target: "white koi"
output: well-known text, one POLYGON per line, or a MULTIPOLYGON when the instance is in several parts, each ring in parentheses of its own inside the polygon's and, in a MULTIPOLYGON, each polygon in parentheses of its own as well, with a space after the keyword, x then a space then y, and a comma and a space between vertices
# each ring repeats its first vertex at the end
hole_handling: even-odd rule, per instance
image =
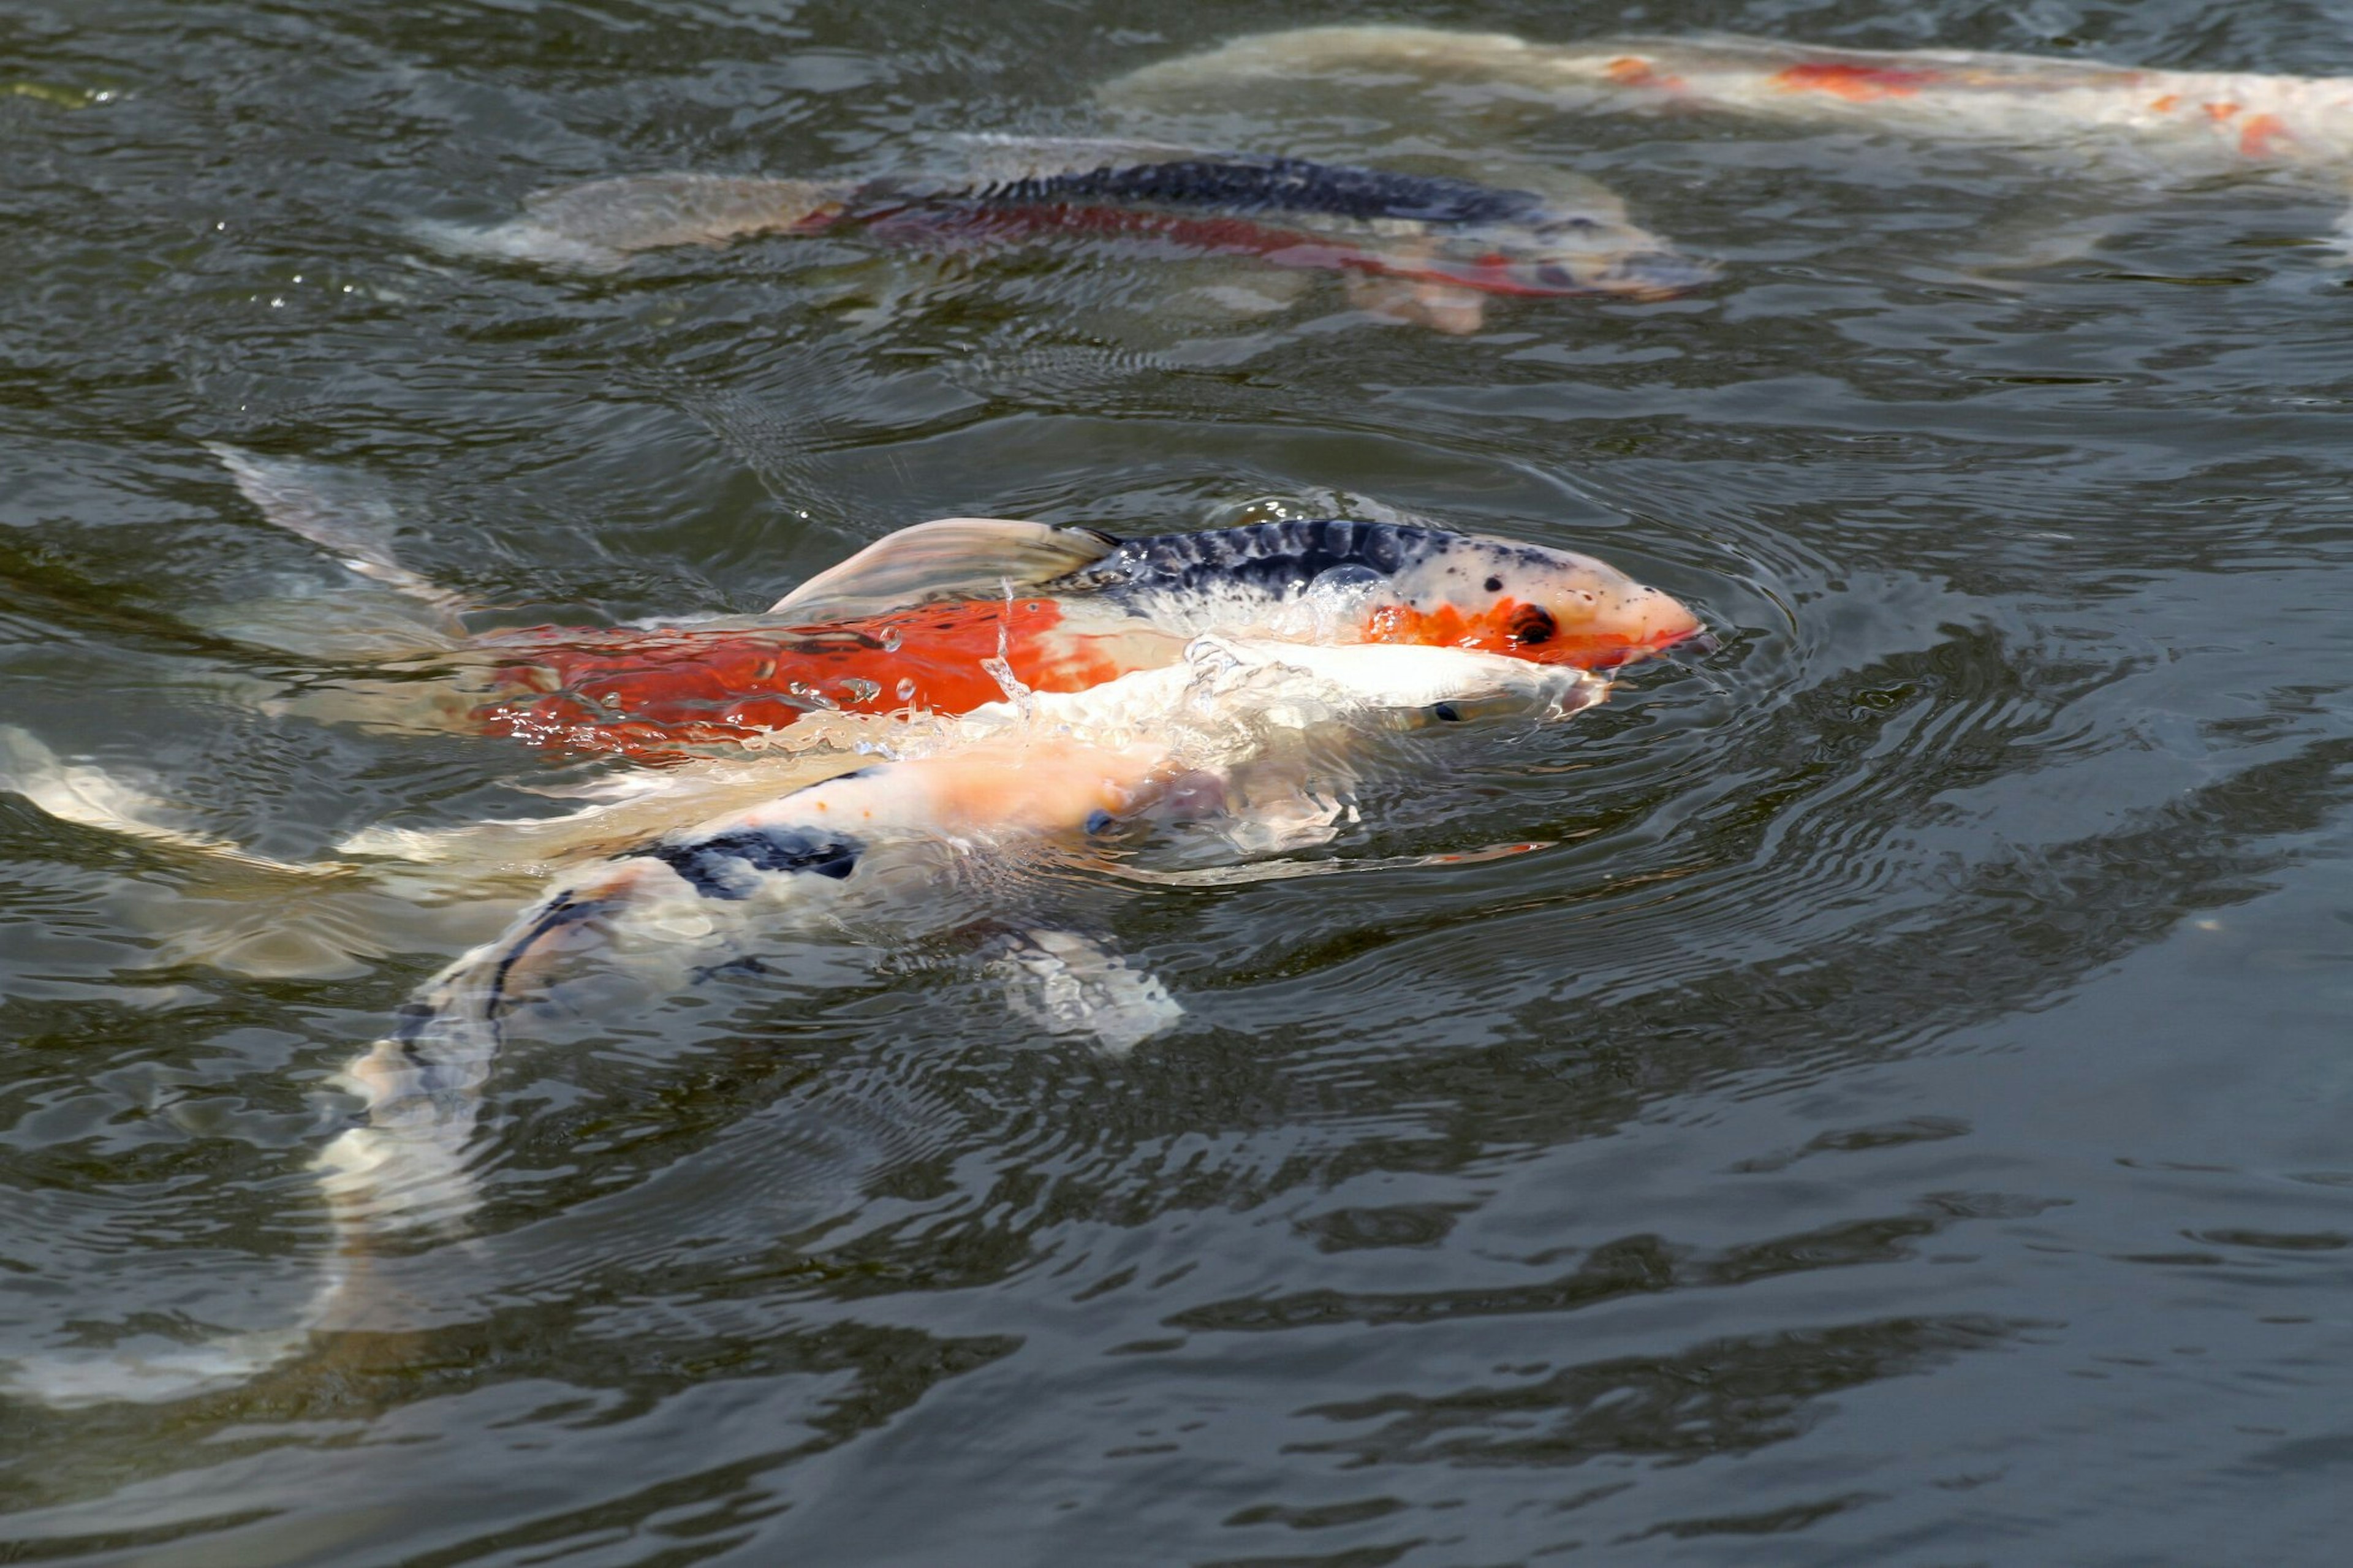
POLYGON ((1342 26, 1249 35, 1201 54, 1150 66, 1106 85, 1103 96, 1119 103, 1165 102, 1208 89, 1337 78, 1372 91, 1475 83, 1578 109, 1687 106, 1781 120, 1844 121, 1931 137, 2072 153, 2096 145, 2127 149, 2160 169, 2186 176, 2253 163, 2341 169, 2353 165, 2353 79, 2167 70, 1987 51, 1839 49, 1736 36, 1620 37, 1546 45, 1508 35, 1391 26, 1342 26))

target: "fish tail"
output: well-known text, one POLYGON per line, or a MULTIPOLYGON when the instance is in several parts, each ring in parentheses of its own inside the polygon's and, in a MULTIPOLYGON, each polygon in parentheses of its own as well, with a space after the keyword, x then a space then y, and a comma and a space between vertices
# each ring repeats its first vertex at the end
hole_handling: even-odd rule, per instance
POLYGON ((248 1384, 308 1351, 318 1332, 330 1329, 347 1306, 359 1271, 353 1258, 340 1249, 329 1257, 303 1309, 290 1323, 277 1329, 246 1331, 156 1352, 51 1352, 21 1358, 0 1366, 0 1394, 60 1409, 108 1403, 160 1404, 248 1384))
POLYGON ((173 826, 164 819, 169 808, 162 799, 92 763, 68 763, 42 741, 19 726, 0 725, 0 788, 17 794, 54 819, 192 853, 222 862, 284 875, 307 878, 336 876, 352 870, 341 862, 290 863, 253 853, 230 840, 173 826))
POLYGON ((438 249, 462 255, 592 272, 617 270, 637 251, 693 244, 712 246, 758 234, 823 228, 839 215, 855 186, 808 181, 669 173, 605 179, 540 193, 528 199, 521 217, 486 227, 428 222, 411 225, 412 233, 438 249))

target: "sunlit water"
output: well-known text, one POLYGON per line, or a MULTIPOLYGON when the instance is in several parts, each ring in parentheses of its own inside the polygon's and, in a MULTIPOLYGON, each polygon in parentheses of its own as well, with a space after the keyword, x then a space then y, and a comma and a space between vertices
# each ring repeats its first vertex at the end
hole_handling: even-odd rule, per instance
MULTIPOLYGON (((1116 130, 1089 94, 1114 74, 1247 29, 1359 17, 1345 6, 65 4, 0 17, 0 611, 7 721, 158 787, 187 825, 297 861, 365 826, 453 827, 583 775, 504 742, 328 723, 306 700, 349 672, 227 635, 293 594, 337 591, 315 551, 261 524, 198 443, 216 438, 334 464, 396 500, 418 569, 529 622, 756 608, 854 544, 919 516, 987 512, 1143 531, 1292 512, 1421 517, 1594 551, 1705 608, 1724 647, 1637 673, 1602 710, 1375 769, 1342 857, 1419 857, 1535 839, 1553 848, 1481 863, 1175 889, 1058 872, 1061 904, 1165 979, 1191 1021, 1124 1061, 1036 1042, 963 953, 922 944, 572 1031, 505 1064, 484 1129, 491 1205, 472 1234, 378 1261, 379 1317, 248 1387, 159 1405, 0 1409, 1 1556, 130 1563, 2329 1563, 2353 1453, 2348 1012, 2353 1002, 2353 571, 2347 273, 2322 244, 2341 201, 2307 177, 2108 185, 1990 152, 1704 116, 1596 121, 1522 109, 1403 124, 1384 103, 1198 107, 1192 134, 1366 162, 1503 153, 1625 192, 1640 222, 1725 264, 1720 283, 1682 302, 1508 304, 1465 339, 1352 313, 1331 279, 1110 246, 948 255, 833 237, 664 256, 586 280, 432 255, 416 222, 497 222, 535 186, 629 171, 862 171, 951 132, 1116 130)), ((419 982, 511 908, 395 888, 348 899, 58 823, 1 796, 0 1352, 165 1342, 281 1322, 303 1299, 329 1233, 307 1166, 333 1125, 322 1086, 419 982)), ((1596 9, 1432 5, 1414 19, 1547 35, 1707 26, 1855 44, 2021 48, 2192 68, 2353 73, 2353 26, 2321 5, 1856 4, 1596 9)))

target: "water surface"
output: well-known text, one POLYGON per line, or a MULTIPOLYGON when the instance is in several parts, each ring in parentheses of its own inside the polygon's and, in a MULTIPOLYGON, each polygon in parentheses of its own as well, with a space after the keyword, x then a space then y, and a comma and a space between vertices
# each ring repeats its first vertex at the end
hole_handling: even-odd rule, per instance
MULTIPOLYGON (((25 2, 1 21, 0 712, 59 750, 153 782, 188 825, 300 859, 372 823, 435 826, 521 807, 567 770, 494 741, 366 731, 287 704, 348 672, 233 635, 272 602, 337 591, 312 550, 262 525, 199 445, 213 438, 333 464, 396 499, 417 568, 526 622, 755 607, 855 544, 923 515, 990 512, 1139 531, 1291 513, 1421 517, 1597 552, 1705 608, 1725 647, 1633 676, 1607 709, 1374 782, 1342 854, 1370 858, 1555 840, 1510 860, 1206 889, 1071 893, 1182 999, 1194 1021, 1125 1061, 1036 1043, 967 965, 919 951, 824 985, 751 987, 513 1058, 494 1088, 491 1206, 476 1234, 385 1261, 382 1321, 246 1388, 166 1404, 0 1415, 0 1535, 12 1560, 123 1563, 2128 1563, 2334 1561, 2353 1452, 2346 1013, 2353 998, 2353 515, 2345 474, 2348 274, 2321 244, 2340 198, 2285 178, 2105 186, 1992 152, 1734 120, 1201 105, 1196 132, 1368 163, 1504 155, 1626 192, 1641 222, 1726 264, 1717 286, 1672 304, 1529 302, 1457 339, 1352 313, 1327 279, 1240 311, 1266 273, 1115 246, 941 256, 837 237, 660 257, 600 279, 439 258, 409 237, 417 220, 495 222, 534 187, 623 172, 868 170, 955 132, 1103 132, 1094 82, 1240 31, 1361 16, 1316 5, 231 4, 25 2)), ((328 1240, 307 1164, 329 1130, 322 1083, 497 911, 389 895, 346 902, 57 822, 0 796, 0 1352, 182 1339, 282 1321, 328 1240)), ((1551 36, 1709 26, 1862 45, 2005 47, 2192 68, 2353 73, 2344 16, 2316 5, 1425 5, 1409 19, 1551 36)))

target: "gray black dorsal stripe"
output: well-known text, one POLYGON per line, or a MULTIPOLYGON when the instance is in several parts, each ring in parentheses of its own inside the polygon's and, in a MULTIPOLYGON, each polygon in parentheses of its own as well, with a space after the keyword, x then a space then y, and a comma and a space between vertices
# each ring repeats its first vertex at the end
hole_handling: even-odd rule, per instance
POLYGON ((988 200, 1014 204, 1132 203, 1242 214, 1291 213, 1363 221, 1390 217, 1449 226, 1532 225, 1550 216, 1543 197, 1523 190, 1495 188, 1460 179, 1395 173, 1281 157, 1261 158, 1204 154, 1163 162, 1118 164, 995 182, 975 195, 988 200))
POLYGON ((1115 598, 1124 591, 1194 591, 1238 584, 1279 597, 1298 594, 1323 573, 1341 569, 1360 569, 1384 577, 1469 542, 1465 536, 1434 529, 1337 519, 1282 521, 1201 532, 1165 534, 1122 542, 1102 560, 1044 586, 1041 592, 1082 591, 1104 593, 1115 598))
POLYGON ((863 846, 847 836, 818 834, 790 826, 764 828, 744 828, 701 839, 657 846, 640 853, 667 864, 704 897, 731 900, 745 900, 757 889, 761 873, 810 873, 837 880, 847 879, 856 867, 863 846))

